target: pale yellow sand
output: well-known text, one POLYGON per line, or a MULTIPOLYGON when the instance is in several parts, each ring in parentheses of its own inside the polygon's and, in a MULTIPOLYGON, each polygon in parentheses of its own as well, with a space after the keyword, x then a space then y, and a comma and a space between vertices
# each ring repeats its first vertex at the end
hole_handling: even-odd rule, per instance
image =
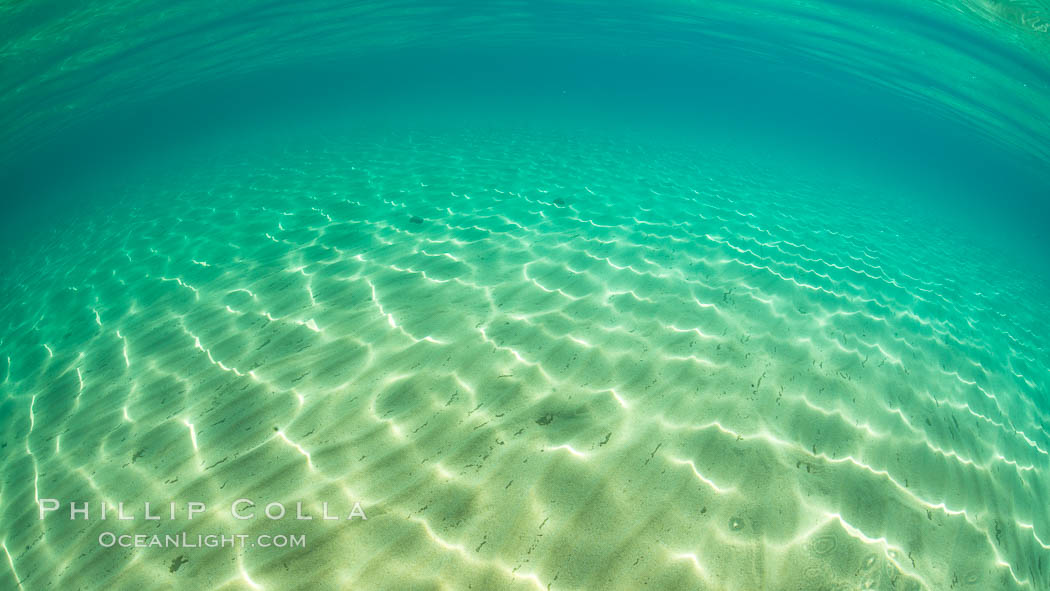
POLYGON ((963 247, 937 235, 907 236, 897 220, 861 206, 830 212, 814 206, 821 191, 783 195, 760 172, 715 161, 697 170, 695 155, 658 154, 612 145, 553 153, 541 138, 414 137, 289 152, 271 161, 225 162, 186 181, 181 192, 154 196, 156 207, 92 222, 19 273, 21 292, 3 311, 3 461, 0 586, 13 589, 720 589, 1037 589, 1044 585, 1048 545, 1046 415, 1029 398, 1046 388, 1045 352, 1026 318, 997 315, 998 294, 959 258, 963 247), (306 549, 101 548, 101 533, 305 534, 306 549), (239 498, 283 502, 291 513, 301 500, 312 521, 235 520, 227 509, 239 498), (136 521, 69 521, 68 502, 127 503, 136 521), (144 521, 142 503, 179 503, 177 520, 144 521), (321 502, 344 519, 359 502, 368 519, 323 521, 321 502), (37 498, 61 499, 62 509, 39 521, 37 498), (188 521, 188 501, 207 502, 208 512, 188 521), (868 240, 872 225, 884 225, 883 240, 868 240))

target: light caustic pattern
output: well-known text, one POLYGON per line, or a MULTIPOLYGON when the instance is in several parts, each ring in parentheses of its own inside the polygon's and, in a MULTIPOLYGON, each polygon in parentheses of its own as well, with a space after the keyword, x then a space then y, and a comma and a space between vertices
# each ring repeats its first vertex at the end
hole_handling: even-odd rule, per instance
POLYGON ((1046 391, 1046 349, 1032 328, 1046 308, 982 254, 919 220, 888 213, 855 191, 792 180, 711 156, 539 136, 395 135, 287 147, 267 157, 231 157, 139 187, 122 212, 88 221, 14 270, 3 310, 2 495, 3 587, 15 589, 172 587, 418 589, 1042 589, 1050 579, 1047 416, 1037 402, 1046 391), (292 533, 308 535, 307 549, 103 549, 96 537, 115 528, 133 533, 292 533), (38 520, 36 498, 132 504, 204 501, 210 510, 194 521, 38 520), (317 517, 324 501, 344 515, 359 501, 368 521, 234 521, 223 508, 241 497, 303 505, 317 517))

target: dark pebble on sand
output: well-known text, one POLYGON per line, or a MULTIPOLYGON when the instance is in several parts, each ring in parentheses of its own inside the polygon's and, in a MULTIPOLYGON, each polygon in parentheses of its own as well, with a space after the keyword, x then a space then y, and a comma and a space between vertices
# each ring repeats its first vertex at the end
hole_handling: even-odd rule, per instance
POLYGON ((174 573, 184 564, 189 561, 182 555, 180 555, 173 560, 169 569, 169 573, 174 573))
POLYGON ((417 224, 421 224, 424 222, 423 218, 417 216, 413 216, 410 218, 410 222, 413 223, 417 224))

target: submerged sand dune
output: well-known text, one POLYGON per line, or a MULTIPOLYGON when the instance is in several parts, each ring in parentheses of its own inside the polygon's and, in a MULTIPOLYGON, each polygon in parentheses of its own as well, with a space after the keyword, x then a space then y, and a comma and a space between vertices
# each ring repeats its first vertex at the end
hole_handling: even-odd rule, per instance
POLYGON ((1046 302, 980 252, 916 213, 909 220, 885 197, 813 178, 806 182, 716 156, 541 136, 395 134, 288 146, 263 155, 230 156, 129 189, 125 206, 87 220, 10 271, 2 309, 0 587, 14 589, 583 589, 840 590, 1043 589, 1050 580, 1050 436, 1046 433, 1047 350, 1035 327, 1047 318, 1046 302), (306 535, 307 548, 104 548, 103 533, 306 535), (98 519, 99 504, 124 502, 135 520, 98 519), (165 512, 176 502, 177 519, 145 520, 145 501, 165 512), (91 502, 91 519, 69 520, 68 503, 91 502), (257 517, 238 521, 228 510, 240 498, 257 517), (37 499, 59 499, 62 508, 39 519, 37 499), (281 502, 289 513, 279 521, 262 514, 269 502, 281 502), (204 502, 208 510, 189 520, 188 502, 204 502), (314 520, 294 520, 297 501, 314 520), (357 502, 368 517, 347 519, 357 502))

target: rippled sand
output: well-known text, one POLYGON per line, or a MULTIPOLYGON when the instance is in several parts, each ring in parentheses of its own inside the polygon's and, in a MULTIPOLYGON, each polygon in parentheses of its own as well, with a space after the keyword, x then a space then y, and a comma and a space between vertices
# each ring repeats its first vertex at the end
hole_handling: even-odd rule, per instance
POLYGON ((131 188, 125 205, 53 240, 8 273, 0 322, 2 465, 0 587, 15 589, 716 589, 720 590, 957 589, 1041 589, 1047 586, 1050 538, 1045 340, 1034 329, 1048 312, 1031 287, 917 213, 908 219, 875 192, 795 179, 706 154, 659 151, 616 142, 541 136, 392 134, 274 148, 268 156, 230 156, 131 188), (307 549, 101 548, 97 536, 103 533, 306 534, 307 549), (225 509, 238 498, 303 504, 313 521, 234 520, 225 509), (68 501, 125 502, 140 516, 137 521, 69 521, 68 501), (209 511, 193 520, 141 520, 143 502, 206 501, 209 511), (368 519, 322 521, 322 501, 343 517, 359 502, 368 519), (37 498, 61 499, 62 509, 39 520, 37 498))

